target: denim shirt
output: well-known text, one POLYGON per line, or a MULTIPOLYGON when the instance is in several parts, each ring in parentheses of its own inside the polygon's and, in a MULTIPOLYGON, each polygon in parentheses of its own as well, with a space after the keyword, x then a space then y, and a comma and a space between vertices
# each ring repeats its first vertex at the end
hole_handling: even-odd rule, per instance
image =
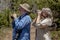
POLYGON ((30 40, 30 29, 31 19, 29 15, 23 14, 23 15, 13 20, 15 21, 12 22, 13 29, 13 33, 12 36, 13 34, 12 38, 13 36, 12 40, 16 40, 14 39, 21 40, 30 40))

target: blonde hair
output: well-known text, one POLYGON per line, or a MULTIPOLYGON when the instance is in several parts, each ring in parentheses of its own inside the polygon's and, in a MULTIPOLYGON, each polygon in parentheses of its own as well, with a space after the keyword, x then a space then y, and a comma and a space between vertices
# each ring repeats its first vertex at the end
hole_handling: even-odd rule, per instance
POLYGON ((53 19, 52 13, 50 8, 42 8, 42 12, 45 11, 48 15, 49 18, 53 19))

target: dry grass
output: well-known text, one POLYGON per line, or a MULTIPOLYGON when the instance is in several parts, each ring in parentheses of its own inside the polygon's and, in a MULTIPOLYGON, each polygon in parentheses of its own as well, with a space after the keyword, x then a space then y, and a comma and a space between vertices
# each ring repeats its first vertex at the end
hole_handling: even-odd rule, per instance
POLYGON ((12 29, 10 28, 1 28, 0 31, 0 40, 12 40, 12 29))
MULTIPOLYGON (((0 31, 0 40, 12 40, 12 29, 10 28, 1 28, 0 31)), ((52 40, 60 40, 60 31, 51 31, 52 40)), ((33 27, 31 27, 31 40, 35 40, 35 28, 33 27)))

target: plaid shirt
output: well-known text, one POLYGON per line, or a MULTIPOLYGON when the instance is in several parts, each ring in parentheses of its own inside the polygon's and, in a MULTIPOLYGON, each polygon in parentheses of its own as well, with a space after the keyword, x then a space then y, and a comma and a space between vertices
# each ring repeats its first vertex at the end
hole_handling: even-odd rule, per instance
POLYGON ((12 24, 13 28, 13 33, 12 36, 13 34, 13 39, 11 40, 15 40, 17 37, 17 40, 30 40, 30 29, 31 19, 29 15, 23 14, 25 15, 20 16, 20 17, 15 19, 12 24), (17 35, 18 33, 18 37, 17 35))

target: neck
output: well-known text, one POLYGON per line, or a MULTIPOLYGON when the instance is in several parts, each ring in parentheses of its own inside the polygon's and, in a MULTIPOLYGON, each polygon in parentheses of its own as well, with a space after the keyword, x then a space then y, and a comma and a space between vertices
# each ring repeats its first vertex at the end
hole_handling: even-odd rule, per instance
POLYGON ((22 15, 26 13, 28 12, 21 12, 21 16, 22 15))

